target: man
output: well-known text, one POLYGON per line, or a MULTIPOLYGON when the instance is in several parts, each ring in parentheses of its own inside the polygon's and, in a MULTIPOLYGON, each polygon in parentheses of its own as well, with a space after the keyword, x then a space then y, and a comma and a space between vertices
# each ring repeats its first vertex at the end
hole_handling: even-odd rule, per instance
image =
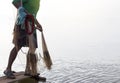
MULTIPOLYGON (((4 73, 7 77, 11 79, 15 79, 15 77, 13 73, 15 73, 12 70, 12 65, 17 55, 17 54, 22 47, 29 47, 29 50, 27 56, 27 64, 26 66, 25 75, 29 75, 33 77, 40 78, 45 80, 47 78, 41 77, 39 77, 39 73, 38 75, 36 66, 37 62, 37 59, 35 55, 35 51, 38 46, 37 45, 37 41, 36 28, 34 28, 32 33, 30 34, 29 35, 27 31, 26 30, 27 26, 24 26, 23 28, 22 24, 15 24, 14 31, 14 35, 13 42, 15 46, 13 48, 10 53, 8 64, 6 70, 5 69, 4 73)), ((39 9, 40 4, 40 0, 13 0, 13 2, 12 2, 14 6, 18 9, 22 6, 25 10, 26 16, 27 18, 27 15, 32 17, 33 19, 34 17, 34 25, 36 25, 37 29, 39 29, 42 33, 42 28, 38 21, 37 22, 36 16, 39 9)), ((27 23, 26 25, 28 24, 32 24, 32 21, 31 23, 27 23)), ((27 19, 26 23, 28 21, 27 19)))

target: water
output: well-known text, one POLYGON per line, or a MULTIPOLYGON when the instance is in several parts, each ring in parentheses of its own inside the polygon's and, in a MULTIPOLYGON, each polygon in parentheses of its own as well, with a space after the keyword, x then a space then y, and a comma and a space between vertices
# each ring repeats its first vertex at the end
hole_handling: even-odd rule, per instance
POLYGON ((81 63, 77 61, 64 61, 60 60, 62 61, 57 61, 54 65, 52 70, 51 71, 47 73, 47 72, 44 74, 48 79, 49 82, 54 83, 120 83, 120 65, 118 64, 100 64, 96 63, 84 62, 81 63))
MULTIPOLYGON (((119 56, 118 58, 114 57, 115 58, 107 57, 103 57, 102 55, 100 56, 104 59, 99 58, 98 60, 97 55, 93 58, 90 56, 88 57, 87 55, 83 57, 82 56, 64 56, 60 55, 62 56, 52 56, 53 64, 52 68, 51 70, 47 70, 44 65, 42 59, 40 59, 39 64, 38 62, 40 75, 47 78, 46 82, 39 82, 29 78, 30 79, 25 79, 18 81, 12 83, 120 83, 120 69, 119 56)), ((22 53, 20 52, 14 63, 12 68, 13 68, 14 71, 24 71, 25 67, 25 62, 26 56, 22 53)), ((0 56, 2 58, 4 57, 5 59, 1 59, 0 62, 4 64, 0 64, 0 76, 4 76, 3 72, 6 67, 8 56, 0 56)))
POLYGON ((45 82, 38 82, 32 79, 24 79, 17 82, 12 82, 15 83, 120 83, 120 64, 114 63, 112 64, 111 62, 110 64, 106 63, 97 63, 89 61, 82 61, 82 62, 77 60, 67 59, 58 59, 54 60, 54 63, 51 70, 50 71, 45 68, 46 67, 41 67, 41 76, 43 76, 47 78, 47 81, 45 82))

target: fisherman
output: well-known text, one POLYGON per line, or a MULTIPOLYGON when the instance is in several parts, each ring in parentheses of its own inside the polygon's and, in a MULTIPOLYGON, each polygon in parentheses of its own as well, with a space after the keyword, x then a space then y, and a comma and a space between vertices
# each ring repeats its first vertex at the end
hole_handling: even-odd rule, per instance
POLYGON ((14 72, 12 70, 12 65, 19 51, 22 47, 29 47, 29 50, 27 56, 26 64, 25 75, 28 75, 34 77, 38 79, 41 79, 46 80, 46 78, 44 77, 40 77, 38 72, 37 74, 37 58, 35 52, 36 48, 38 47, 37 43, 37 39, 36 28, 33 27, 37 27, 37 29, 38 29, 42 32, 43 30, 41 25, 36 18, 36 16, 38 12, 40 4, 40 0, 13 0, 12 4, 16 7, 18 11, 16 23, 15 21, 14 31, 13 33, 14 33, 13 41, 14 45, 13 49, 11 50, 9 58, 7 67, 4 72, 4 74, 8 77, 6 78, 14 79, 16 78, 14 74, 13 74, 14 72), (31 25, 31 30, 29 30, 29 25, 31 25))

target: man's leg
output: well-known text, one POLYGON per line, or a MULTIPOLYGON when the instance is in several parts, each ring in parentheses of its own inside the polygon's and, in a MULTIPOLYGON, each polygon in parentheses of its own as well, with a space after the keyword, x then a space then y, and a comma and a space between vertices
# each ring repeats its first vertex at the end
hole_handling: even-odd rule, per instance
POLYGON ((26 59, 27 64, 26 62, 26 68, 25 72, 26 74, 35 75, 37 74, 37 58, 35 52, 31 52, 29 48, 29 50, 27 56, 27 61, 26 59))
POLYGON ((12 65, 14 61, 16 58, 18 52, 21 48, 20 46, 17 51, 16 47, 15 47, 11 50, 10 54, 7 67, 5 71, 4 72, 5 75, 9 78, 15 79, 14 78, 16 77, 11 73, 14 73, 10 70, 12 70, 12 65))

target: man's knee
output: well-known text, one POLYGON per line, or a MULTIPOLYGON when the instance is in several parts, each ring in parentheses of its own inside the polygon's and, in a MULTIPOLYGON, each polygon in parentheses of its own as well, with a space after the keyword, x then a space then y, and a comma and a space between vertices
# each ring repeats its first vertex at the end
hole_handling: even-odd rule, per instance
POLYGON ((12 48, 17 51, 15 52, 17 52, 22 48, 20 46, 12 48))
POLYGON ((36 50, 36 48, 32 49, 29 49, 29 53, 33 53, 34 54, 36 50))

